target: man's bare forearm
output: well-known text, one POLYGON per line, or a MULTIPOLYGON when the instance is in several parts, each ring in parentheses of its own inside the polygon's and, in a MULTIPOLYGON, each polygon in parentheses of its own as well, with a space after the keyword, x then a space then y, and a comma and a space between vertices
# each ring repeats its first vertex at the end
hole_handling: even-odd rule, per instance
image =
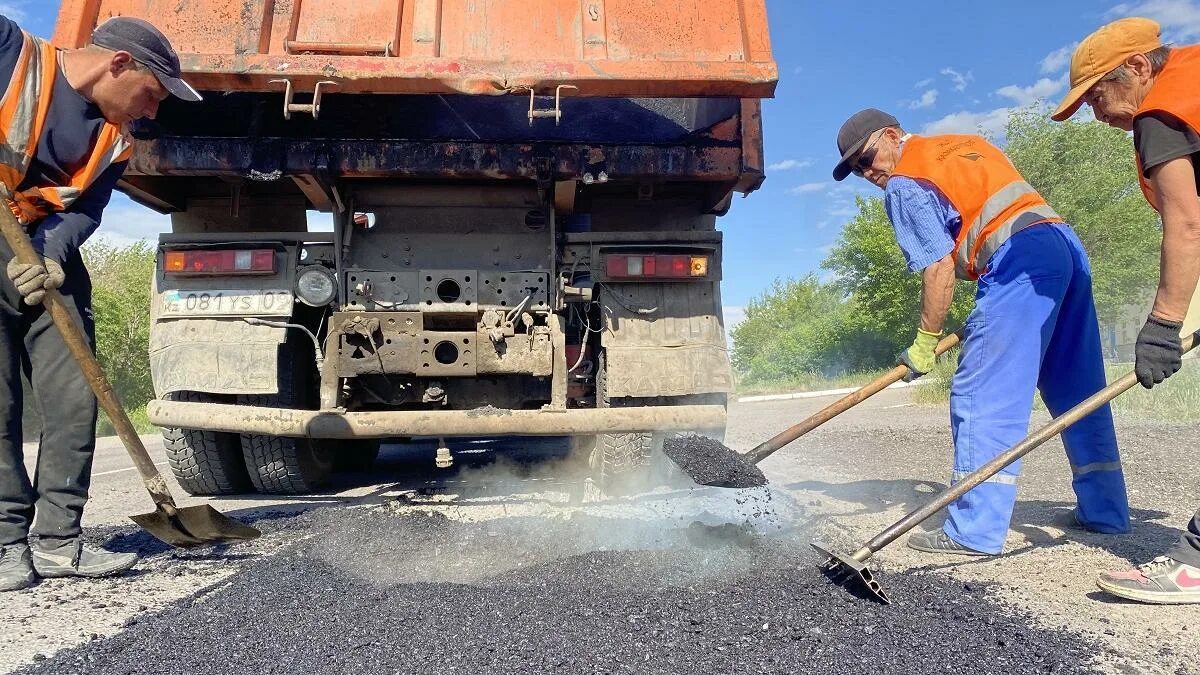
POLYGON ((1163 224, 1163 237, 1160 262, 1160 281, 1152 313, 1160 319, 1182 322, 1185 318, 1200 275, 1200 199, 1198 199, 1194 172, 1191 157, 1185 157, 1168 162, 1153 170, 1150 179, 1159 199, 1163 224))
POLYGON ((922 289, 921 330, 932 333, 940 333, 953 300, 955 281, 955 271, 953 257, 949 255, 922 270, 922 289))

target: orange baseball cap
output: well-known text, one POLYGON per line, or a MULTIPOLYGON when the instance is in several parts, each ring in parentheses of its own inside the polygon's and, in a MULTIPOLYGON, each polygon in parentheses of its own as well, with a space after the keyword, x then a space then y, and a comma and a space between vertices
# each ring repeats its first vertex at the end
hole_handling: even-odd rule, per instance
POLYGON ((1062 121, 1073 115, 1081 105, 1080 99, 1103 77, 1124 63, 1130 56, 1147 53, 1161 46, 1160 28, 1158 23, 1148 18, 1130 17, 1111 22, 1086 37, 1075 50, 1070 65, 1070 82, 1071 88, 1051 118, 1056 121, 1062 121))

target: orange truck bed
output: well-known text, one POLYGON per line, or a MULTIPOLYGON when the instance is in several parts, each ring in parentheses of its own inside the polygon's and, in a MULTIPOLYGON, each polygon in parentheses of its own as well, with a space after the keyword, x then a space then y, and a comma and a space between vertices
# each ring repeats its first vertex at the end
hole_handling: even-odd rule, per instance
POLYGON ((559 84, 578 86, 570 95, 640 97, 773 97, 778 69, 772 58, 764 0, 63 0, 54 37, 55 44, 67 48, 85 45, 94 26, 114 15, 134 16, 150 20, 174 42, 189 80, 199 89, 219 91, 280 91, 284 77, 297 88, 310 90, 321 80, 337 82, 336 92, 502 94, 525 89, 551 94, 559 84))

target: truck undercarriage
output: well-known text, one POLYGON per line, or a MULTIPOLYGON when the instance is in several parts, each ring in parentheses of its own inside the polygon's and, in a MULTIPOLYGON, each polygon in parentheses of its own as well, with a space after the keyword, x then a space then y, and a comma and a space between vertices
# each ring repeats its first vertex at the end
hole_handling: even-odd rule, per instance
POLYGON ((736 193, 754 190, 762 178, 757 102, 737 99, 571 99, 558 123, 530 120, 520 97, 391 96, 325 97, 319 120, 283 119, 281 96, 269 94, 214 94, 197 110, 167 105, 132 161, 123 187, 133 198, 172 214, 172 233, 161 235, 154 296, 151 364, 158 400, 150 405, 151 420, 164 428, 175 474, 192 492, 303 492, 319 487, 336 465, 365 466, 384 438, 439 438, 438 465, 453 462, 446 438, 545 435, 575 437, 602 486, 645 465, 667 432, 723 433, 726 397, 732 386, 720 304, 721 238, 715 222, 736 193), (328 211, 333 231, 309 231, 314 211, 328 211))

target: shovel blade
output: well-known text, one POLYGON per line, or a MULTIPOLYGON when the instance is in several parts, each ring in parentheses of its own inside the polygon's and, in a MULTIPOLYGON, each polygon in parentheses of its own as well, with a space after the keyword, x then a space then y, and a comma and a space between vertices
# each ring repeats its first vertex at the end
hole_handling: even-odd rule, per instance
POLYGON ((261 536, 258 530, 222 514, 209 505, 175 508, 174 516, 160 506, 154 512, 130 516, 132 520, 156 538, 173 547, 184 548, 251 540, 261 536))
POLYGON ((819 542, 812 542, 811 547, 828 558, 820 567, 827 577, 840 586, 847 587, 848 583, 851 591, 886 604, 891 604, 890 599, 865 563, 857 560, 849 555, 838 553, 831 545, 819 542))

